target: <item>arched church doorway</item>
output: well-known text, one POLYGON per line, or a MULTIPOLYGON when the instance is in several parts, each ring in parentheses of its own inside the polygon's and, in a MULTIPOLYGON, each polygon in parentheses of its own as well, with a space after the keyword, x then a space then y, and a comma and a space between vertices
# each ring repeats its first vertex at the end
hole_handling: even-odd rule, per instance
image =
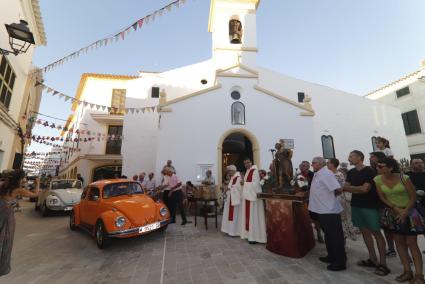
POLYGON ((254 164, 261 168, 260 159, 260 146, 256 137, 250 132, 244 128, 233 128, 223 133, 218 142, 217 153, 217 181, 221 183, 225 177, 225 170, 228 165, 235 164, 239 171, 246 171, 243 164, 243 159, 247 157, 251 158, 254 164))
POLYGON ((242 133, 237 132, 231 134, 224 139, 222 147, 222 163, 223 175, 224 177, 224 172, 227 166, 232 164, 235 165, 240 172, 245 172, 245 168, 243 162, 244 158, 248 157, 253 161, 253 148, 252 143, 249 138, 242 133))
POLYGON ((246 157, 250 158, 259 168, 261 168, 260 159, 260 146, 256 137, 250 132, 244 128, 233 128, 223 133, 218 142, 217 149, 217 181, 221 183, 225 179, 226 166, 233 164, 241 171, 245 172, 245 168, 243 164, 243 159, 246 157))

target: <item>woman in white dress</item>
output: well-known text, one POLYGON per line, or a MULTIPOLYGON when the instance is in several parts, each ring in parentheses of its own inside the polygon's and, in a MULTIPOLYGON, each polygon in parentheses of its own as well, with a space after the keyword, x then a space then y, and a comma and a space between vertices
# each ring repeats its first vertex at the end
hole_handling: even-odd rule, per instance
POLYGON ((227 187, 226 196, 223 212, 222 223, 221 231, 231 236, 240 236, 240 220, 239 215, 241 200, 241 195, 242 189, 241 182, 241 176, 237 169, 235 165, 229 165, 225 170, 230 173, 231 177, 230 181, 227 187))

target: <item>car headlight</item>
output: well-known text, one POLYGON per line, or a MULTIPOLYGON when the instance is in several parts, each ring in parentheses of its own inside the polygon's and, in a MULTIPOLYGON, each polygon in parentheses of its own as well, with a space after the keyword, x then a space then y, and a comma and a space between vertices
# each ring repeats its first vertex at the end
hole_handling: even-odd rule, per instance
POLYGON ((123 227, 125 225, 126 221, 125 217, 121 216, 119 218, 118 216, 115 220, 115 226, 119 228, 123 227))
POLYGON ((162 217, 163 215, 163 217, 167 214, 168 210, 167 209, 163 207, 163 208, 160 209, 160 213, 162 217))
POLYGON ((55 196, 53 195, 49 195, 47 198, 49 204, 57 204, 59 203, 59 199, 55 196))

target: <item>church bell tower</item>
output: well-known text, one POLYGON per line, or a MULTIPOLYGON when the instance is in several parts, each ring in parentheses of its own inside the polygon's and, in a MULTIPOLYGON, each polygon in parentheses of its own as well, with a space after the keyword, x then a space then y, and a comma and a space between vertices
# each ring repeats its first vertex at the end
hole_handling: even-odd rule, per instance
POLYGON ((249 66, 256 66, 257 47, 256 30, 256 12, 261 0, 211 0, 211 3, 208 28, 212 35, 212 49, 213 58, 216 69, 222 69, 240 63, 249 66))

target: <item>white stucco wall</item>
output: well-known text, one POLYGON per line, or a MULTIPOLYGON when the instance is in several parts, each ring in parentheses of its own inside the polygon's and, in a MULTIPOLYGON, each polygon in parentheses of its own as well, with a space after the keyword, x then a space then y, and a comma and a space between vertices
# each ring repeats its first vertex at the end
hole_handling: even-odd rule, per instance
MULTIPOLYGON (((8 114, 15 122, 19 122, 20 118, 20 111, 25 92, 25 87, 30 69, 34 50, 34 45, 32 45, 26 53, 16 56, 12 54, 6 56, 16 76, 13 92, 10 104, 8 109, 3 108, 2 111, 8 114)), ((33 32, 35 37, 37 36, 37 28, 35 25, 34 19, 28 4, 29 1, 25 0, 26 1, 0 1, 0 47, 4 49, 11 50, 9 43, 9 37, 4 25, 14 23, 19 23, 19 20, 26 20, 29 24, 29 29, 33 32)), ((11 166, 16 150, 14 146, 14 140, 16 136, 16 131, 13 129, 5 125, 3 121, 0 120, 0 150, 1 154, 0 167, 0 171, 11 166)), ((2 57, 0 54, 0 61, 2 57)))
MULTIPOLYGON (((88 77, 84 86, 80 99, 90 103, 107 106, 111 106, 111 102, 113 89, 127 89, 128 80, 124 80, 105 78, 88 77)), ((103 134, 108 134, 108 125, 122 125, 122 120, 120 123, 110 122, 111 123, 95 120, 92 116, 92 114, 103 114, 108 115, 108 110, 93 110, 80 104, 76 109, 74 117, 70 126, 74 126, 74 129, 99 132, 103 134)), ((87 142, 79 142, 78 145, 81 151, 77 152, 77 151, 70 155, 68 161, 61 168, 61 175, 75 166, 67 168, 74 160, 81 156, 88 155, 105 155, 106 146, 107 140, 102 136, 98 142, 97 139, 87 142)), ((64 146, 71 147, 76 147, 78 142, 69 142, 64 144, 64 146)), ((82 139, 93 136, 85 134, 80 136, 82 139)), ((72 136, 73 139, 78 137, 78 134, 74 133, 72 136)), ((78 166, 78 172, 83 172, 84 168, 80 169, 78 166)))
MULTIPOLYGON (((123 134, 123 138, 121 151, 124 158, 122 173, 130 177, 143 171, 148 172, 154 171, 156 158, 157 146, 158 126, 159 116, 158 112, 150 112, 129 113, 125 115, 123 134)), ((144 80, 137 79, 129 82, 127 91, 126 106, 140 108, 145 107, 149 107, 158 105, 159 98, 151 98, 151 89, 152 85, 158 86, 155 82, 155 78, 148 77, 144 80)))
POLYGON ((362 151, 366 154, 373 151, 371 139, 374 136, 383 136, 390 140, 391 146, 396 158, 408 158, 409 154, 407 150, 407 142, 404 136, 404 130, 400 112, 397 108, 383 104, 379 102, 369 100, 363 97, 348 93, 328 87, 285 76, 275 72, 262 68, 260 75, 260 82, 272 90, 297 102, 297 92, 303 92, 312 98, 312 104, 316 114, 314 117, 315 126, 314 143, 314 155, 322 155, 321 135, 332 135, 334 139, 336 157, 343 161, 347 159, 349 152, 355 149, 362 151))
MULTIPOLYGON (((310 160, 315 156, 323 156, 321 140, 321 135, 333 135, 336 157, 345 162, 350 151, 355 149, 363 151, 367 158, 372 149, 372 136, 384 136, 389 139, 396 158, 408 157, 407 142, 403 134, 403 126, 398 109, 351 94, 316 84, 293 78, 256 66, 256 39, 255 6, 251 3, 216 1, 216 11, 212 14, 213 22, 211 28, 213 43, 213 59, 207 61, 158 74, 142 74, 141 78, 131 82, 128 105, 142 106, 150 102, 149 95, 151 86, 158 86, 167 92, 167 100, 175 99, 217 84, 221 84, 221 88, 166 106, 172 111, 160 113, 160 127, 158 115, 126 115, 124 125, 125 138, 132 134, 133 140, 125 140, 123 150, 123 166, 125 174, 130 175, 138 172, 155 170, 158 177, 163 166, 168 159, 172 160, 179 176, 184 180, 196 181, 199 164, 213 164, 213 174, 217 177, 219 140, 222 135, 232 129, 239 128, 246 130, 255 137, 259 145, 261 167, 267 169, 272 159, 269 149, 281 138, 295 139, 295 146, 293 160, 294 169, 303 160, 310 160), (269 95, 254 89, 254 85, 258 85, 280 96, 297 102, 297 92, 303 92, 312 98, 312 104, 316 114, 312 116, 300 116, 303 110, 269 95), (231 90, 237 86, 241 91, 241 102, 245 104, 246 125, 242 126, 231 125, 231 105, 234 101, 230 96, 231 90), (239 62, 259 72, 259 78, 215 77, 216 70, 229 68, 239 62), (233 45, 229 44, 228 23, 233 15, 238 16, 244 27, 243 45, 233 45), (199 81, 203 78, 208 79, 208 85, 200 85, 199 81)), ((243 74, 248 72, 236 69, 227 72, 243 74)))
MULTIPOLYGON (((311 141, 313 130, 313 121, 311 117, 303 117, 299 115, 301 110, 267 95, 254 90, 252 86, 256 83, 256 79, 242 79, 224 78, 218 81, 223 85, 220 89, 171 105, 172 112, 162 114, 161 127, 159 134, 158 144, 157 173, 161 170, 166 160, 171 159, 176 167, 178 174, 182 179, 195 181, 197 173, 197 164, 212 164, 214 175, 217 175, 217 151, 220 137, 229 130, 235 128, 241 128, 245 129, 254 135, 258 141, 260 149, 260 163, 263 168, 267 168, 272 159, 269 149, 274 147, 275 142, 280 138, 294 138, 298 141, 311 141), (236 84, 242 89, 240 102, 244 103, 246 115, 246 126, 231 125, 231 106, 234 101, 230 96, 230 90, 236 84)), ((306 151, 295 151, 294 160, 301 160, 311 156, 312 152, 307 149, 306 151)), ((306 148, 299 144, 296 149, 306 148)))
POLYGON ((410 154, 425 154, 425 80, 421 80, 417 79, 425 76, 425 67, 422 67, 416 74, 409 77, 371 94, 367 96, 368 99, 375 100, 398 108, 403 113, 408 112, 413 110, 417 110, 419 122, 421 129, 421 133, 412 134, 407 136, 410 154), (410 94, 397 98, 396 91, 401 89, 409 86, 410 94))

